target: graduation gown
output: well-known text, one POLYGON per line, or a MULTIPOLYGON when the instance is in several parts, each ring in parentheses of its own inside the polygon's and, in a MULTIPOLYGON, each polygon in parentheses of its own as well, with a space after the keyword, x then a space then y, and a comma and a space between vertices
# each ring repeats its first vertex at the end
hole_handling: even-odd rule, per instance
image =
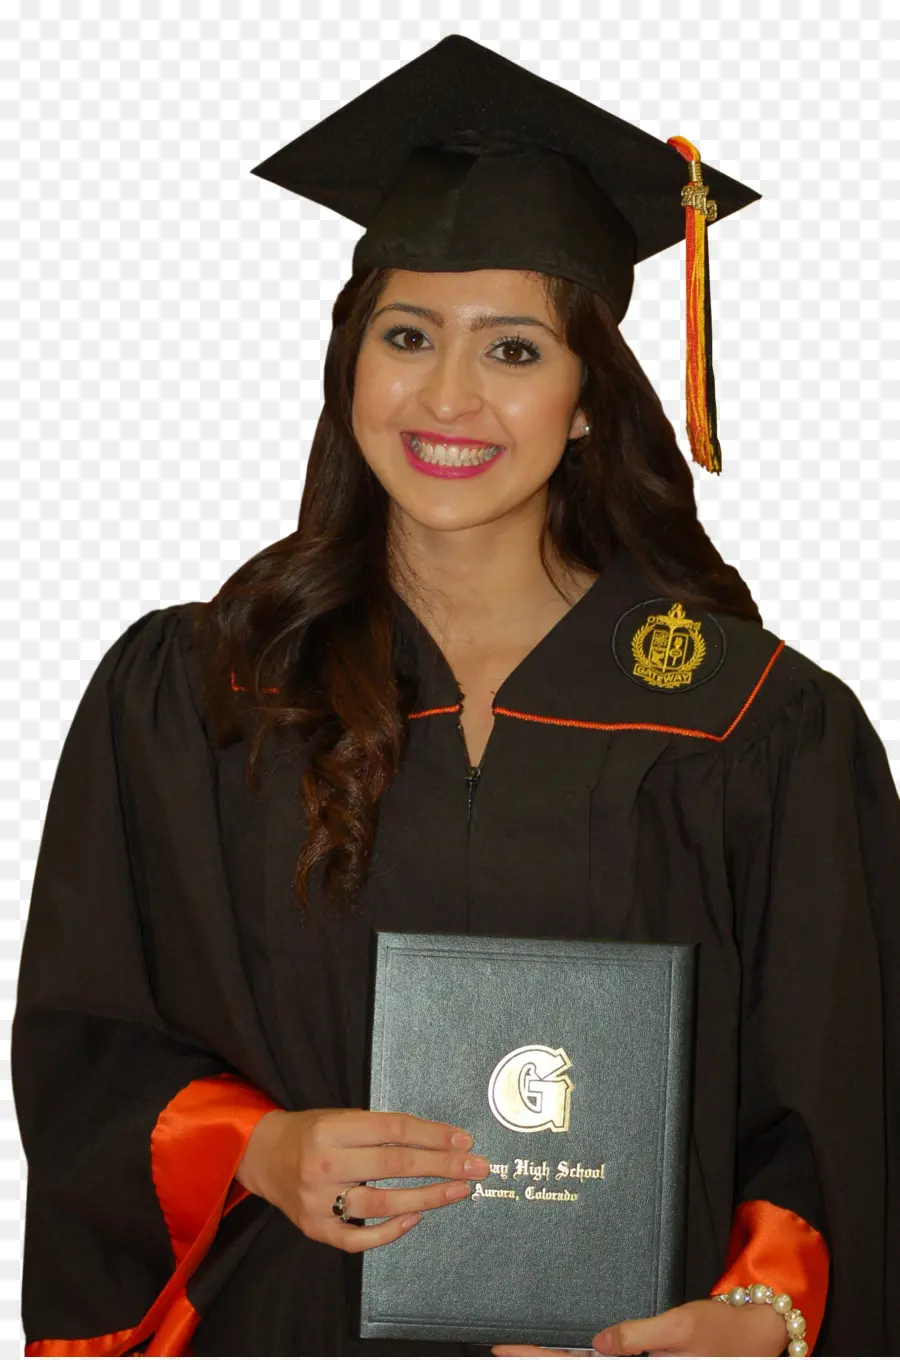
POLYGON ((103 656, 77 708, 59 760, 44 823, 22 953, 12 1046, 14 1096, 28 1167, 22 1306, 27 1354, 488 1354, 488 1347, 360 1340, 357 1329, 361 1256, 307 1238, 278 1210, 231 1179, 252 1127, 268 1108, 367 1107, 366 1051, 374 928, 699 943, 697 1039, 687 1202, 686 1300, 759 1279, 787 1289, 810 1321, 810 1354, 897 1354, 898 1314, 888 1309, 888 1282, 900 1280, 900 804, 883 745, 851 689, 758 624, 664 599, 622 548, 596 581, 500 686, 481 771, 470 773, 459 718, 460 688, 441 650, 408 606, 395 595, 398 654, 416 670, 418 689, 401 771, 383 798, 370 874, 352 915, 326 903, 315 875, 305 921, 289 887, 304 830, 297 798, 304 745, 281 733, 264 748, 261 790, 246 789, 244 740, 216 752, 206 721, 189 602, 151 611, 130 625, 103 656))

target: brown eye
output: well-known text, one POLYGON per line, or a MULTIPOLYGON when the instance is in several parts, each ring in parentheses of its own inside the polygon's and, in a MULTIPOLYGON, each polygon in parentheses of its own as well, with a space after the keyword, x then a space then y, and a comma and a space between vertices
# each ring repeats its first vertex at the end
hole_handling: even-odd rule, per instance
POLYGON ((531 357, 524 361, 500 359, 507 366, 515 366, 524 367, 528 366, 540 358, 540 352, 534 344, 522 337, 505 337, 498 342, 496 347, 527 352, 531 357))
POLYGON ((424 337, 424 332, 417 328, 402 325, 390 328, 383 334, 382 338, 393 348, 410 353, 414 353, 422 347, 418 346, 411 348, 405 345, 399 345, 392 343, 395 337, 401 335, 414 335, 420 337, 424 337))

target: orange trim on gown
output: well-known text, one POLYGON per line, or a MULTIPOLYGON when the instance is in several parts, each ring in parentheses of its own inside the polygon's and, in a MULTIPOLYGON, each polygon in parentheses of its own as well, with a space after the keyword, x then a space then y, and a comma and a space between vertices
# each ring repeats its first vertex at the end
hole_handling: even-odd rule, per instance
POLYGON ((824 1237, 803 1218, 791 1211, 764 1200, 748 1200, 738 1204, 732 1223, 726 1268, 710 1294, 726 1293, 736 1285, 771 1284, 776 1290, 790 1295, 793 1305, 803 1313, 807 1324, 805 1339, 811 1356, 821 1327, 825 1311, 830 1269, 830 1252, 824 1237))
POLYGON ((120 1356, 147 1338, 152 1338, 143 1355, 191 1355, 188 1343, 200 1319, 187 1298, 186 1283, 207 1253, 224 1215, 250 1193, 233 1178, 253 1129, 264 1114, 282 1107, 258 1088, 229 1073, 195 1080, 180 1090, 160 1114, 150 1138, 152 1174, 159 1202, 170 1236, 176 1269, 141 1321, 132 1328, 94 1338, 41 1340, 25 1344, 25 1356, 120 1356))

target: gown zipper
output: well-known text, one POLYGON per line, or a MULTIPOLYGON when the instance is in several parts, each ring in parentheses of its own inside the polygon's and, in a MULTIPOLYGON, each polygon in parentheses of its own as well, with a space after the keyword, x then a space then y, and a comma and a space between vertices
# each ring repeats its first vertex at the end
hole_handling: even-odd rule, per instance
POLYGON ((466 763, 466 780, 468 796, 467 827, 471 827, 471 817, 475 791, 481 776, 490 740, 490 735, 484 750, 480 764, 475 766, 470 765, 464 732, 462 728, 461 722, 457 722, 457 728, 462 742, 466 763))
MULTIPOLYGON (((475 791, 481 777, 492 732, 489 736, 479 765, 473 767, 469 762, 468 749, 461 721, 457 721, 457 726, 464 753, 466 768, 466 780, 468 800, 467 808, 466 855, 465 886, 464 929, 468 932, 470 915, 470 844, 472 813, 475 791)), ((460 692, 458 701, 462 704, 464 695, 460 692)))
POLYGON ((474 797, 474 792, 481 774, 481 766, 468 766, 466 779, 468 790, 468 810, 467 817, 468 825, 471 825, 471 816, 474 797))

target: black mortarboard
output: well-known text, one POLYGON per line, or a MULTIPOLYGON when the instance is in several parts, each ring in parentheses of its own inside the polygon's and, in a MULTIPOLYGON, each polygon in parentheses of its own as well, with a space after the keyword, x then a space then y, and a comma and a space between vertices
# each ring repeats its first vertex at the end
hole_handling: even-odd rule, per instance
POLYGON ((330 208, 366 228, 353 253, 353 268, 388 266, 426 272, 491 268, 529 269, 559 275, 586 285, 606 299, 618 324, 628 308, 637 263, 682 240, 687 240, 687 430, 694 460, 715 473, 722 467, 716 429, 706 226, 762 197, 758 192, 703 163, 692 143, 677 135, 665 142, 464 36, 454 33, 359 95, 253 168, 252 173, 330 208))

